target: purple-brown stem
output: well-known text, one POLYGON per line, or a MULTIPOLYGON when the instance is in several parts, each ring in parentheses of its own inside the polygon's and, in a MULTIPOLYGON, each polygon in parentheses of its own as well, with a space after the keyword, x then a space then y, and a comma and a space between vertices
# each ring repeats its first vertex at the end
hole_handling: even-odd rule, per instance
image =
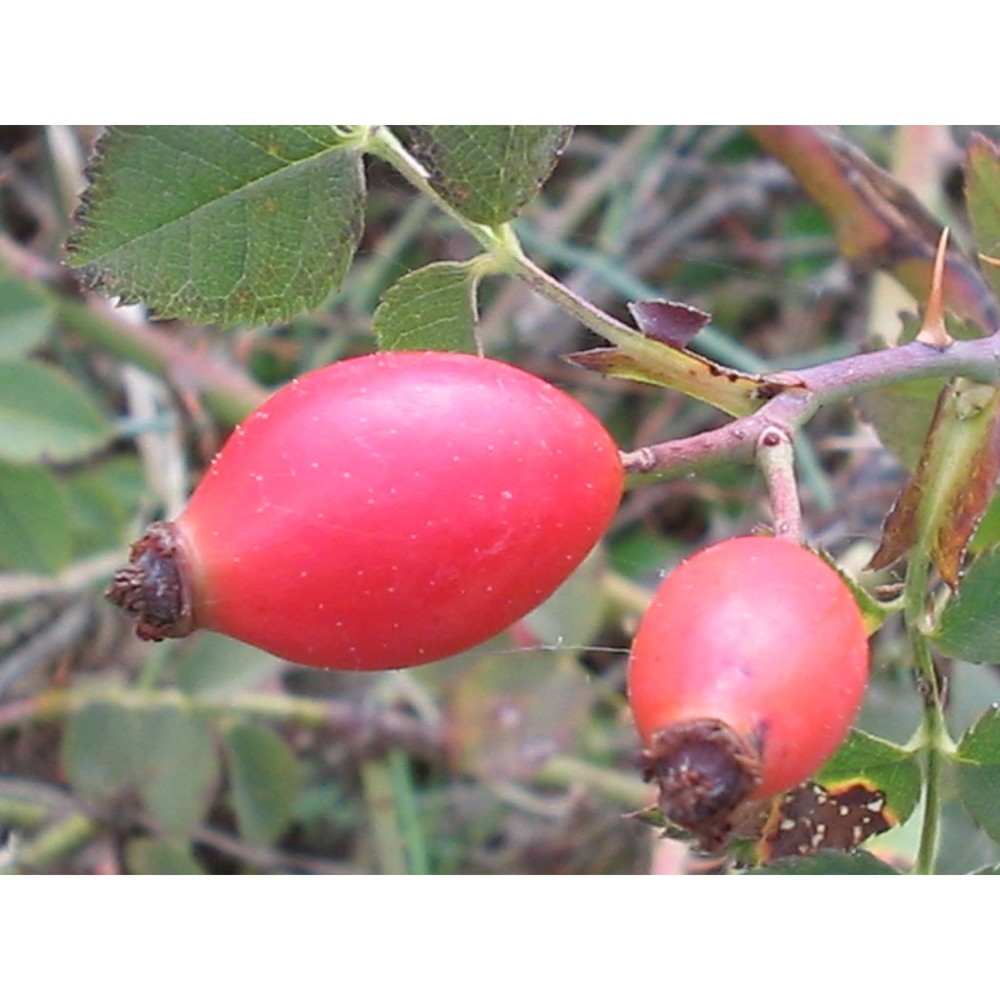
POLYGON ((779 428, 772 426, 765 429, 758 439, 756 450, 757 461, 766 479, 771 508, 775 536, 797 542, 801 541, 801 508, 794 466, 794 452, 792 440, 786 432, 779 428))
POLYGON ((687 438, 644 447, 622 455, 626 472, 633 474, 682 474, 705 465, 727 460, 753 461, 757 443, 768 428, 775 428, 793 440, 796 429, 810 419, 822 406, 888 385, 917 379, 946 378, 962 375, 974 380, 989 383, 1000 381, 1000 330, 987 337, 975 340, 955 341, 942 350, 916 341, 903 345, 780 374, 798 382, 764 404, 751 415, 733 420, 721 427, 687 438))

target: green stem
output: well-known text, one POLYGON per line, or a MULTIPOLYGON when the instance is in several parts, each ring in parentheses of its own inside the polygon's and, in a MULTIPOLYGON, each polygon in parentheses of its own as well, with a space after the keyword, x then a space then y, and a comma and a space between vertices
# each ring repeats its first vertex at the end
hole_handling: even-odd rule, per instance
POLYGON ((365 152, 385 160, 442 211, 479 242, 489 252, 502 251, 506 240, 496 229, 469 220, 447 202, 431 185, 426 170, 406 148, 394 133, 385 126, 376 126, 368 135, 364 148, 365 152))
POLYGON ((917 546, 911 554, 904 593, 904 612, 913 649, 923 703, 923 714, 920 737, 925 762, 924 809, 920 840, 913 874, 934 874, 940 833, 941 785, 944 758, 950 746, 940 688, 929 645, 923 630, 925 618, 929 560, 923 546, 917 546))
POLYGON ((368 136, 364 151, 386 160, 414 186, 475 239, 495 260, 495 271, 520 278, 534 290, 560 307, 584 325, 637 360, 646 360, 655 367, 666 383, 731 415, 741 415, 751 412, 757 406, 747 400, 747 384, 723 377, 706 378, 705 362, 683 351, 650 339, 610 316, 570 290, 528 258, 509 224, 492 227, 473 222, 465 217, 434 190, 423 167, 388 128, 378 125, 368 136))

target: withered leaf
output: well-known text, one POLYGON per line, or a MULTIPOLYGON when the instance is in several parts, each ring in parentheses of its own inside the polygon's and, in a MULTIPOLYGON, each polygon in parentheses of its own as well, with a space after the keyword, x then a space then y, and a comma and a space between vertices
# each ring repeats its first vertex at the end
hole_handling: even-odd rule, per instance
POLYGON ((694 307, 682 303, 663 300, 647 300, 628 303, 628 307, 640 330, 647 336, 675 347, 685 347, 704 327, 710 320, 710 315, 694 307))

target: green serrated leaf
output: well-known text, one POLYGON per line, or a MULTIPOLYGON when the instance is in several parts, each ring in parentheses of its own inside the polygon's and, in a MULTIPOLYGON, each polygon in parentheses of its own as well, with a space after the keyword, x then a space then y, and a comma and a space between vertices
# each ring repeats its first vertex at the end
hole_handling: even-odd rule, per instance
MULTIPOLYGON (((995 259, 1000 258, 1000 148, 984 136, 978 134, 973 136, 969 149, 966 176, 966 193, 968 210, 979 253, 995 259)), ((982 270, 994 293, 1000 295, 1000 265, 983 260, 982 270)))
POLYGON ((198 322, 259 324, 288 318, 301 311, 317 307, 340 284, 354 256, 363 226, 364 184, 359 148, 328 126, 129 126, 112 128, 102 137, 91 171, 94 181, 86 195, 71 242, 70 262, 89 281, 128 302, 144 301, 157 312, 198 322))
POLYGON ((50 470, 40 466, 22 466, 0 461, 0 567, 30 572, 55 573, 69 561, 72 555, 72 539, 69 502, 60 482, 50 470))
POLYGON ((476 300, 478 277, 469 263, 439 262, 422 268, 403 277, 385 292, 373 317, 373 324, 380 351, 427 350, 481 353, 474 331, 477 319, 476 300))
POLYGON ((955 769, 956 785, 960 799, 967 810, 980 827, 996 842, 1000 842, 1000 798, 997 794, 997 789, 1000 784, 1000 709, 993 708, 982 716, 978 722, 966 732, 955 753, 955 769))
POLYGON ((498 225, 511 219, 534 197, 554 168, 559 156, 571 137, 573 127, 546 125, 452 125, 446 126, 408 126, 415 154, 428 169, 431 183, 441 196, 468 219, 487 225, 498 225))
POLYGON ((297 760, 285 741, 268 728, 254 723, 237 723, 226 731, 225 748, 229 770, 234 810, 241 835, 252 843, 266 845, 274 843, 291 821, 295 804, 301 785, 301 770, 297 760))
POLYGON ((55 308, 52 302, 11 276, 0 276, 0 360, 4 360, 21 357, 40 345, 46 340, 52 324, 55 308))
POLYGON ((745 873, 749 875, 895 875, 902 874, 899 870, 864 851, 849 853, 837 852, 820 852, 813 856, 802 858, 788 858, 780 860, 771 865, 753 869, 745 873))
POLYGON ((1000 662, 1000 548, 994 548, 981 554, 972 564, 963 576, 958 593, 949 601, 941 615, 937 630, 931 637, 935 645, 948 655, 974 663, 1000 662))
POLYGON ((886 797, 886 809, 897 823, 905 823, 920 800, 922 792, 922 775, 920 766, 914 754, 894 744, 858 730, 852 730, 845 741, 814 780, 828 789, 845 782, 862 781, 881 791, 886 797))
POLYGON ((139 751, 137 767, 142 775, 139 793, 158 830, 168 836, 182 836, 188 834, 203 820, 212 800, 219 778, 219 762, 217 750, 209 724, 185 704, 149 707, 138 711, 139 723, 138 743, 139 751))
POLYGON ((190 845, 185 843, 178 843, 151 838, 137 837, 128 841, 125 850, 125 858, 127 871, 134 875, 205 875, 206 871, 193 856, 190 845))
POLYGON ((91 398, 60 369, 30 361, 0 361, 0 458, 18 462, 73 459, 85 456, 111 438, 111 427, 91 398))

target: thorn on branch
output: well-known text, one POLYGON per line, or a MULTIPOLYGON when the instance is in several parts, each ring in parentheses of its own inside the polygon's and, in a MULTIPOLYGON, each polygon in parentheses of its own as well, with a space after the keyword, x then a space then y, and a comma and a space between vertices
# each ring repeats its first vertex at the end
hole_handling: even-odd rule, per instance
POLYGON ((946 254, 949 231, 946 227, 942 232, 938 244, 933 270, 931 286, 922 328, 915 339, 939 350, 944 350, 953 343, 953 339, 949 334, 945 324, 943 303, 944 299, 943 289, 946 254))

